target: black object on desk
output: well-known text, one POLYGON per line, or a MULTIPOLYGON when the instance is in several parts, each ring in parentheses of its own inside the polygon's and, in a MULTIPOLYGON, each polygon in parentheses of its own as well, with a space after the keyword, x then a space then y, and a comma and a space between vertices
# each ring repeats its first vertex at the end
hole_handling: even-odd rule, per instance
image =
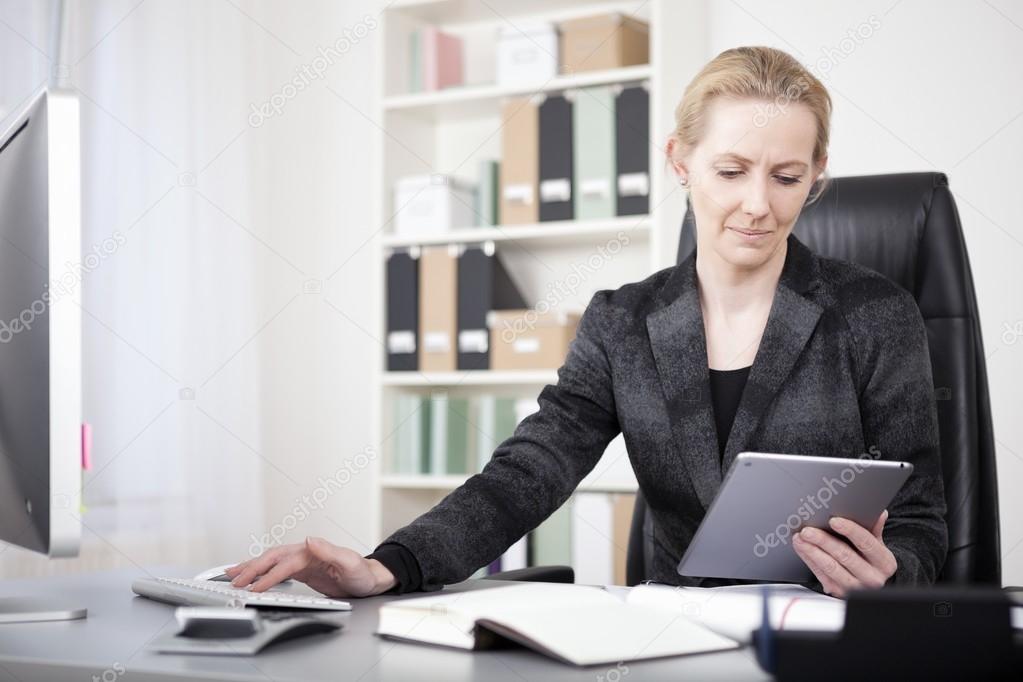
POLYGON ((845 628, 841 632, 779 631, 760 629, 752 634, 759 665, 780 681, 811 680, 858 680, 867 678, 946 680, 977 679, 1019 679, 1023 666, 1023 643, 1014 631, 1011 620, 1012 599, 999 589, 979 588, 889 588, 851 592, 847 600, 845 628))

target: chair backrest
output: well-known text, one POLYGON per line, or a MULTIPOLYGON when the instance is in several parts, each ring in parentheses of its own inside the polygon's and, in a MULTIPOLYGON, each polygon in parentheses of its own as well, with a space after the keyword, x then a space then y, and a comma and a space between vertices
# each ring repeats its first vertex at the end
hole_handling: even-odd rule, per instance
MULTIPOLYGON (((954 583, 986 583, 1001 586, 998 507, 995 455, 986 366, 972 275, 958 213, 945 174, 930 172, 835 178, 819 200, 803 210, 793 230, 797 237, 812 250, 821 255, 856 262, 885 275, 914 295, 926 323, 940 430, 940 444, 946 495, 949 552, 939 581, 954 583)), ((628 549, 627 578, 631 585, 644 579, 650 562, 650 521, 642 495, 638 495, 628 549)), ((690 209, 683 220, 677 260, 681 263, 695 246, 695 220, 690 209)))

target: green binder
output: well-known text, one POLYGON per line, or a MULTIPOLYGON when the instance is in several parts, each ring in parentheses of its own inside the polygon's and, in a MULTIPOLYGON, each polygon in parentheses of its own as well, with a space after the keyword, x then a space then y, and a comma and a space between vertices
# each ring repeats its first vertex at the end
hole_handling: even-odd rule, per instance
POLYGON ((407 394, 400 394, 394 401, 394 418, 392 435, 390 439, 391 445, 390 472, 398 474, 417 474, 418 452, 421 447, 419 440, 420 434, 420 427, 418 410, 420 405, 416 396, 407 394))
POLYGON ((430 474, 431 450, 432 404, 429 396, 416 396, 420 406, 418 414, 418 448, 415 452, 413 459, 417 472, 423 474, 430 474))
POLYGON ((616 160, 615 133, 616 128, 614 91, 612 86, 584 88, 574 92, 573 120, 574 217, 578 220, 608 218, 617 215, 616 160))
POLYGON ((421 59, 421 35, 419 30, 413 30, 408 37, 409 60, 408 64, 409 72, 409 93, 415 93, 423 91, 423 85, 421 59))
POLYGON ((480 227, 487 227, 499 225, 498 209, 499 201, 498 161, 486 159, 478 162, 478 185, 476 195, 476 207, 477 218, 476 225, 480 227))
POLYGON ((476 470, 481 471, 491 459, 497 447, 513 434, 517 426, 514 398, 500 397, 490 394, 485 394, 478 397, 477 426, 476 470))
POLYGON ((470 426, 469 411, 469 400, 465 398, 447 398, 447 441, 446 474, 469 474, 468 458, 470 426))
POLYGON ((533 566, 554 565, 572 565, 572 539, 571 535, 573 498, 569 498, 566 503, 532 531, 529 537, 529 565, 533 566))

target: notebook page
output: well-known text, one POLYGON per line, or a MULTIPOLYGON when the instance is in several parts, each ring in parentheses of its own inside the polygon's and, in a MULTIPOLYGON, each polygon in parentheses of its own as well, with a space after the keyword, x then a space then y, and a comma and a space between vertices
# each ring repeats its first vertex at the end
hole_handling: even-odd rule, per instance
MULTIPOLYGON (((631 589, 626 601, 629 605, 640 605, 682 613, 691 619, 718 633, 744 643, 751 642, 751 632, 761 625, 762 599, 762 585, 747 585, 707 588, 658 585, 639 585, 631 589)), ((775 629, 796 630, 839 631, 844 627, 845 601, 815 592, 799 585, 782 584, 771 586, 770 611, 772 625, 775 629)))

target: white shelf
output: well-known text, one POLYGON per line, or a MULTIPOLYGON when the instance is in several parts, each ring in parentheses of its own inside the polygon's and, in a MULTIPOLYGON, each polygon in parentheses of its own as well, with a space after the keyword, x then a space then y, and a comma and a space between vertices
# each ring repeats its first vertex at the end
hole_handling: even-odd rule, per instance
POLYGON ((396 95, 383 98, 383 109, 388 112, 408 112, 425 118, 452 120, 479 116, 487 113, 496 114, 498 105, 502 98, 522 95, 541 94, 591 86, 640 81, 650 78, 652 71, 650 65, 639 65, 609 70, 588 72, 558 76, 545 83, 530 85, 488 85, 457 87, 436 91, 396 95))
MULTIPOLYGON (((381 487, 394 490, 415 490, 438 491, 452 490, 460 486, 469 478, 465 475, 428 475, 386 474, 381 477, 381 487)), ((635 481, 597 481, 593 482, 583 481, 576 490, 580 492, 633 493, 638 489, 635 481)))
POLYGON ((386 386, 401 387, 428 387, 433 386, 442 387, 471 386, 533 386, 540 387, 557 382, 557 370, 529 370, 507 371, 479 370, 466 370, 451 372, 383 372, 382 377, 382 384, 386 386))
POLYGON ((468 25, 488 27, 494 30, 499 26, 531 19, 556 22, 572 18, 613 11, 635 15, 648 21, 650 12, 646 4, 627 0, 518 0, 495 9, 491 3, 475 0, 395 0, 384 7, 387 11, 400 13, 424 22, 438 24, 449 30, 457 30, 468 25))
POLYGON ((460 243, 476 243, 489 241, 514 243, 523 246, 533 247, 579 245, 591 245, 599 240, 615 236, 620 232, 627 234, 631 240, 645 241, 649 238, 650 220, 647 215, 634 215, 601 220, 577 221, 554 221, 542 223, 459 229, 441 233, 421 236, 399 235, 386 235, 381 239, 384 247, 400 247, 460 243))

